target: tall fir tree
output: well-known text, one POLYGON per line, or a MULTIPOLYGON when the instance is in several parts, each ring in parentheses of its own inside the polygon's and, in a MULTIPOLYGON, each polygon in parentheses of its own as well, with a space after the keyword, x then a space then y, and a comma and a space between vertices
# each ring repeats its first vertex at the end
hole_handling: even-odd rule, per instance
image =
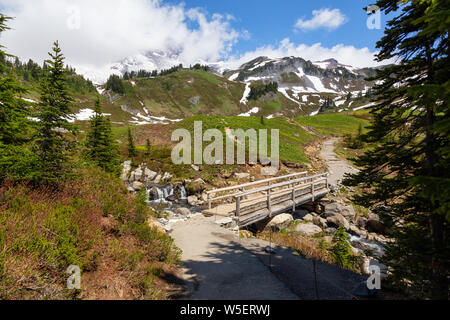
POLYGON ((44 71, 44 76, 41 82, 39 110, 37 117, 39 121, 35 140, 36 146, 35 150, 40 160, 39 172, 36 176, 37 180, 50 183, 57 182, 69 175, 72 164, 70 157, 75 146, 75 142, 69 137, 76 134, 76 126, 69 121, 73 115, 69 106, 73 100, 68 91, 66 84, 66 70, 64 66, 64 57, 59 46, 58 40, 56 41, 49 55, 51 59, 45 61, 47 67, 44 71))
MULTIPOLYGON (((28 118, 30 112, 26 106, 24 101, 19 98, 27 91, 19 83, 15 77, 14 71, 6 66, 6 60, 7 54, 2 50, 3 46, 0 45, 0 182, 6 178, 18 179, 27 179, 32 175, 35 159, 34 155, 26 146, 30 139, 31 133, 31 122, 28 118)), ((9 29, 6 24, 11 18, 0 14, 0 34, 9 29)))
POLYGON ((151 144, 150 139, 147 139, 146 142, 146 147, 145 156, 148 157, 151 155, 151 144))
POLYGON ((128 127, 128 156, 131 158, 133 158, 137 156, 137 150, 135 145, 134 140, 131 129, 132 128, 128 127))
POLYGON ((364 139, 376 147, 358 159, 357 164, 362 170, 345 181, 347 185, 363 187, 365 194, 355 197, 357 203, 374 209, 391 228, 394 241, 388 244, 383 262, 390 267, 392 283, 421 298, 449 299, 450 261, 450 141, 449 135, 450 125, 449 111, 450 95, 450 67, 449 54, 450 2, 446 0, 379 0, 376 4, 385 14, 397 12, 396 17, 387 23, 384 37, 377 44, 379 51, 377 58, 379 62, 394 58, 399 59, 398 63, 380 70, 373 80, 378 83, 373 93, 379 102, 370 110, 374 120, 364 139))
POLYGON ((90 121, 90 130, 88 133, 86 140, 86 149, 85 154, 86 158, 105 170, 106 171, 118 175, 120 171, 120 163, 118 146, 114 141, 112 134, 111 124, 110 120, 103 115, 99 96, 97 99, 95 103, 94 114, 90 121))

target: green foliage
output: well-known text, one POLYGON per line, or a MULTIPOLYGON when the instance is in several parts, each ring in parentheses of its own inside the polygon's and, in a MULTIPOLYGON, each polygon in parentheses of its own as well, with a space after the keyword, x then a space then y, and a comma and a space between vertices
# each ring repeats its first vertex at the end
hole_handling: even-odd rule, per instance
MULTIPOLYGON (((6 178, 21 179, 25 179, 29 178, 33 171, 36 161, 36 157, 30 151, 27 146, 30 140, 31 131, 32 127, 29 119, 30 113, 26 106, 24 101, 19 97, 26 92, 24 87, 20 85, 16 78, 12 67, 8 67, 5 60, 6 54, 0 45, 0 182, 6 178)), ((0 33, 8 29, 6 23, 10 18, 0 14, 0 33)))
POLYGON ((128 156, 131 158, 133 158, 137 156, 137 150, 135 145, 134 140, 131 129, 132 128, 128 127, 128 156))
POLYGON ((93 116, 90 120, 90 130, 87 136, 85 144, 86 149, 85 151, 85 155, 87 159, 108 172, 118 175, 120 172, 120 160, 118 147, 112 136, 111 123, 109 119, 103 116, 100 101, 100 97, 98 97, 94 109, 95 112, 93 116))
POLYGON ((353 265, 352 258, 352 254, 351 247, 349 241, 349 237, 343 227, 339 227, 335 232, 333 236, 333 246, 331 249, 331 253, 336 263, 340 266, 344 268, 349 268, 353 265))
POLYGON ((120 94, 124 94, 125 92, 125 88, 121 78, 117 75, 111 75, 108 79, 106 83, 105 88, 106 90, 110 90, 116 93, 120 94))
POLYGON ((150 139, 146 139, 146 149, 144 154, 147 158, 148 157, 151 155, 152 146, 151 145, 150 139))
POLYGON ((414 0, 397 1, 393 0, 380 0, 375 3, 386 13, 400 11, 396 18, 388 22, 384 37, 376 44, 380 51, 376 59, 383 61, 396 57, 400 63, 381 69, 371 80, 378 83, 372 93, 379 102, 370 109, 373 120, 368 133, 362 137, 365 142, 373 143, 376 147, 358 159, 355 164, 364 169, 344 182, 351 186, 359 186, 367 192, 355 197, 356 204, 375 209, 381 203, 389 206, 389 210, 384 210, 380 213, 382 220, 391 221, 394 241, 388 243, 382 262, 390 267, 390 279, 393 284, 420 298, 448 299, 450 260, 450 216, 449 212, 450 194, 450 120, 449 116, 450 90, 449 30, 450 2, 443 0, 424 1, 414 0))
POLYGON ((35 139, 35 152, 39 158, 39 166, 35 175, 34 179, 45 182, 55 182, 67 176, 71 167, 70 156, 74 148, 74 142, 68 139, 68 135, 76 133, 76 127, 72 124, 68 120, 72 114, 70 107, 72 99, 67 89, 66 82, 66 71, 64 68, 64 58, 61 52, 58 42, 55 42, 51 53, 49 53, 51 60, 46 60, 48 67, 45 71, 45 76, 42 81, 41 86, 41 93, 39 107, 39 111, 36 116, 39 120, 37 124, 37 131, 35 139))
POLYGON ((249 100, 257 100, 261 97, 270 92, 272 92, 276 94, 278 91, 278 83, 274 82, 269 82, 271 83, 259 85, 255 84, 251 85, 251 89, 250 93, 248 97, 249 100))

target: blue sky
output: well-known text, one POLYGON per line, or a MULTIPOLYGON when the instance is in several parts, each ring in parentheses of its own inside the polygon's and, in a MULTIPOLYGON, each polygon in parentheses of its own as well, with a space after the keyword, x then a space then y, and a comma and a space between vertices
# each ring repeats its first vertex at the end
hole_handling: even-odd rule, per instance
POLYGON ((339 62, 357 67, 369 67, 392 62, 378 62, 373 60, 376 54, 376 42, 382 37, 385 24, 388 18, 382 15, 380 29, 370 30, 367 26, 368 15, 362 9, 373 1, 342 0, 338 1, 322 0, 309 1, 301 0, 222 0, 120 0, 0 0, 0 12, 16 18, 9 24, 13 29, 2 34, 0 45, 6 46, 9 52, 25 60, 30 58, 38 62, 43 62, 53 41, 59 40, 68 63, 80 70, 97 73, 103 75, 109 71, 112 63, 128 58, 142 64, 144 69, 153 67, 144 65, 146 53, 155 51, 177 53, 179 61, 186 65, 204 61, 211 62, 224 61, 228 68, 235 68, 259 56, 275 57, 296 56, 315 62, 335 57, 339 62))
POLYGON ((328 48, 339 44, 352 45, 359 48, 368 47, 371 51, 375 51, 376 43, 382 36, 386 18, 382 16, 382 30, 369 30, 366 25, 367 16, 363 8, 373 3, 372 1, 341 0, 337 1, 321 0, 310 1, 300 0, 229 0, 225 1, 209 0, 191 0, 187 1, 167 1, 163 2, 174 4, 184 3, 187 8, 194 8, 199 7, 210 13, 230 14, 236 19, 230 23, 238 30, 247 30, 251 37, 247 40, 241 39, 234 47, 235 53, 243 53, 270 44, 275 45, 286 37, 290 38, 292 42, 310 45, 320 42, 328 48), (321 8, 338 9, 347 17, 347 22, 334 30, 321 29, 308 31, 295 31, 294 25, 299 18, 310 19, 313 11, 321 8))

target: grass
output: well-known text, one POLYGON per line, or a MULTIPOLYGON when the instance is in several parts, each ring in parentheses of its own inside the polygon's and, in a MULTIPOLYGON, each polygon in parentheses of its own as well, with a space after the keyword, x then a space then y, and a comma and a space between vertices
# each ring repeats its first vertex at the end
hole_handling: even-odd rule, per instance
POLYGON ((343 136, 349 134, 356 134, 360 125, 364 128, 370 124, 367 120, 343 114, 333 114, 319 115, 312 117, 303 117, 295 119, 295 121, 303 126, 311 126, 313 130, 323 135, 334 136, 343 136))
POLYGON ((77 179, 58 189, 52 189, 44 187, 34 188, 30 186, 5 183, 0 186, 0 299, 76 299, 87 297, 93 292, 99 293, 112 281, 118 283, 126 295, 119 298, 116 292, 105 292, 103 298, 148 299, 163 299, 167 297, 162 289, 166 284, 154 274, 155 267, 169 270, 178 264, 180 252, 174 245, 172 239, 155 228, 151 228, 147 223, 153 213, 140 196, 136 198, 130 195, 119 180, 94 168, 79 169, 77 179), (66 270, 71 265, 78 265, 82 271, 82 288, 79 292, 67 291, 65 284, 67 279, 66 270))

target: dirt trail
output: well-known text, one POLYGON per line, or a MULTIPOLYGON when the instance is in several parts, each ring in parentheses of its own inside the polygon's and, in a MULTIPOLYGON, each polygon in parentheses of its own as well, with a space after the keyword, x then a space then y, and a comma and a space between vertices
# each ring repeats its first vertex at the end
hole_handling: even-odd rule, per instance
POLYGON ((356 173, 359 171, 350 165, 344 160, 337 157, 335 151, 334 153, 335 143, 340 140, 337 138, 331 138, 326 140, 320 153, 320 157, 324 160, 330 174, 329 179, 330 183, 335 185, 340 183, 343 179, 346 173, 356 173))
POLYGON ((187 298, 197 300, 279 300, 350 299, 352 289, 363 280, 360 275, 320 262, 316 262, 316 268, 317 280, 314 276, 314 262, 294 254, 292 250, 280 247, 274 246, 276 253, 272 255, 267 254, 264 250, 270 243, 257 239, 239 239, 236 233, 216 225, 214 217, 198 216, 190 220, 174 225, 171 234, 177 246, 182 249, 183 277, 190 293, 187 298))
MULTIPOLYGON (((221 300, 246 300, 250 299, 259 300, 328 299, 350 299, 352 289, 359 283, 365 279, 359 275, 321 262, 314 262, 294 254, 292 250, 275 246, 276 254, 268 255, 264 250, 270 243, 257 239, 239 239, 236 233, 230 230, 220 227, 215 221, 224 217, 210 217, 198 216, 190 220, 173 225, 173 230, 170 235, 175 239, 175 243, 182 251, 183 277, 188 287, 189 299, 202 300, 212 299, 221 300)), ((335 184, 342 180, 345 173, 357 171, 343 160, 338 159, 334 151, 334 145, 339 139, 334 138, 326 141, 320 155, 325 162, 330 172, 330 183, 335 184)))

